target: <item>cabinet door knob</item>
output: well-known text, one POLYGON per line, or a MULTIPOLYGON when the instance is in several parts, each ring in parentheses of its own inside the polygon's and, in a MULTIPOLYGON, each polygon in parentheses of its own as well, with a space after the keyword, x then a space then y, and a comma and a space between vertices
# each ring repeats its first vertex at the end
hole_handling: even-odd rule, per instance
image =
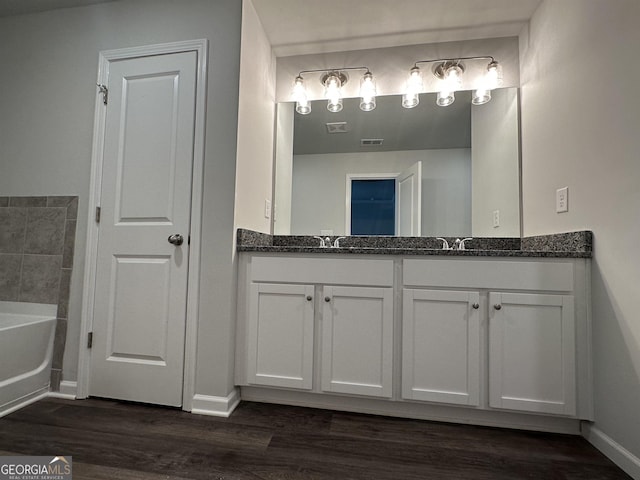
POLYGON ((327 296, 324 298, 325 302, 330 302, 331 300, 332 299, 328 296, 327 296))
POLYGON ((494 306, 495 310, 500 310, 502 308, 501 304, 495 304, 494 306))
POLYGON ((306 297, 307 302, 308 301, 312 301, 312 295, 311 297, 310 295, 306 297))
POLYGON ((473 303, 472 306, 473 309, 479 309, 479 304, 477 303, 473 303))

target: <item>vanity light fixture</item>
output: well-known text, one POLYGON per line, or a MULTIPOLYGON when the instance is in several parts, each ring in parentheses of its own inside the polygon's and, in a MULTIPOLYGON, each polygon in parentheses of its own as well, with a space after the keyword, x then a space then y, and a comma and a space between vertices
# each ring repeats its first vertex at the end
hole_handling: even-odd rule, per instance
POLYGON ((322 69, 301 71, 295 79, 292 95, 292 100, 296 101, 296 111, 301 114, 307 114, 311 112, 311 105, 309 101, 304 83, 303 75, 314 73, 322 73, 320 81, 324 88, 324 94, 328 101, 327 108, 330 112, 338 112, 342 110, 342 87, 347 83, 348 79, 346 71, 359 70, 366 71, 360 81, 360 95, 361 99, 360 106, 361 110, 368 111, 375 109, 376 105, 376 86, 374 76, 367 67, 346 67, 338 69, 322 69))
POLYGON ((463 60, 469 62, 473 61, 490 60, 485 75, 477 82, 477 86, 473 93, 472 103, 477 106, 488 102, 491 98, 491 90, 502 85, 502 69, 498 62, 491 56, 475 56, 458 58, 425 60, 417 61, 411 70, 409 80, 407 81, 405 93, 402 98, 402 107, 411 109, 419 104, 419 95, 423 90, 423 84, 419 64, 434 64, 432 72, 440 81, 440 89, 437 93, 436 103, 440 106, 448 106, 455 102, 455 92, 459 90, 462 84, 462 77, 465 71, 463 60))

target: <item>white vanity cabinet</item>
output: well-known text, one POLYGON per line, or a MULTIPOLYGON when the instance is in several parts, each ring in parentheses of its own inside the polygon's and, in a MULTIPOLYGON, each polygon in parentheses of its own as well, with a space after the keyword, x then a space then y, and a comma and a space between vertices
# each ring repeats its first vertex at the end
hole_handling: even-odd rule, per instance
POLYGON ((293 257, 252 255, 243 257, 240 262, 236 367, 236 383, 240 385, 253 385, 389 398, 392 394, 393 343, 394 313, 393 305, 394 263, 392 259, 333 258, 323 255, 293 257))
POLYGON ((390 398, 392 393, 393 319, 393 288, 365 287, 323 286, 322 308, 321 387, 322 391, 390 398))
POLYGON ((489 380, 490 406, 496 408, 573 416, 576 412, 576 365, 574 297, 570 295, 530 294, 490 292, 489 297, 489 380))
POLYGON ((403 267, 403 362, 402 395, 407 400, 436 401, 495 409, 586 418, 591 418, 590 367, 590 331, 588 311, 588 265, 584 259, 437 259, 405 259, 403 267), (487 400, 478 399, 477 392, 486 392, 487 400))
POLYGON ((444 291, 417 289, 403 289, 402 343, 402 399, 416 400, 475 406, 479 406, 480 368, 480 327, 479 292, 457 291, 444 291))
POLYGON ((314 324, 314 310, 313 305, 314 287, 310 285, 298 285, 255 283, 249 287, 249 303, 247 331, 247 381, 252 384, 268 386, 297 388, 310 390, 312 386, 314 324))
POLYGON ((235 381, 245 399, 448 421, 577 433, 580 420, 592 420, 590 311, 589 306, 590 260, 581 258, 502 257, 442 255, 383 255, 326 253, 244 252, 239 257, 235 381))

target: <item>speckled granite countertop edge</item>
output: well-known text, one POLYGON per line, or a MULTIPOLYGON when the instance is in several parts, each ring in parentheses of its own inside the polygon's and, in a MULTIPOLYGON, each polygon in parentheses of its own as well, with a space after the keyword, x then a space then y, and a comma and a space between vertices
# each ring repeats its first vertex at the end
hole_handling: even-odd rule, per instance
POLYGON ((311 236, 275 236, 244 229, 239 229, 237 233, 237 252, 292 253, 375 255, 414 255, 470 257, 529 257, 552 258, 592 258, 592 233, 588 231, 573 232, 531 237, 526 237, 521 240, 517 238, 480 238, 474 239, 478 248, 471 247, 466 250, 441 250, 433 237, 416 238, 396 237, 347 237, 342 243, 356 243, 356 246, 345 245, 338 248, 324 248, 308 245, 308 243, 318 241, 311 236), (397 242, 400 247, 390 247, 389 245, 397 242), (371 242, 372 246, 364 246, 371 242))

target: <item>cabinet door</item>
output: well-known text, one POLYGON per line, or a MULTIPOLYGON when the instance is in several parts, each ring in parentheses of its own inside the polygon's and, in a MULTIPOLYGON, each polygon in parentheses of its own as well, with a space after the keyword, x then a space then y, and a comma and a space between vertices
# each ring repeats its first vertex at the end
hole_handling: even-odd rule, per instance
POLYGON ((393 288, 337 287, 327 286, 323 288, 322 361, 321 385, 323 391, 390 398, 392 394, 393 308, 393 288))
POLYGON ((292 285, 255 283, 251 285, 250 296, 248 330, 248 383, 252 384, 305 389, 312 389, 313 339, 313 302, 314 288, 310 285, 292 285))
POLYGON ((541 413, 575 415, 575 355, 574 296, 531 294, 490 293, 489 351, 490 407, 541 413))
POLYGON ((404 289, 403 294, 403 341, 402 396, 406 399, 476 406, 479 404, 480 323, 479 292, 451 291, 439 291, 404 289))

